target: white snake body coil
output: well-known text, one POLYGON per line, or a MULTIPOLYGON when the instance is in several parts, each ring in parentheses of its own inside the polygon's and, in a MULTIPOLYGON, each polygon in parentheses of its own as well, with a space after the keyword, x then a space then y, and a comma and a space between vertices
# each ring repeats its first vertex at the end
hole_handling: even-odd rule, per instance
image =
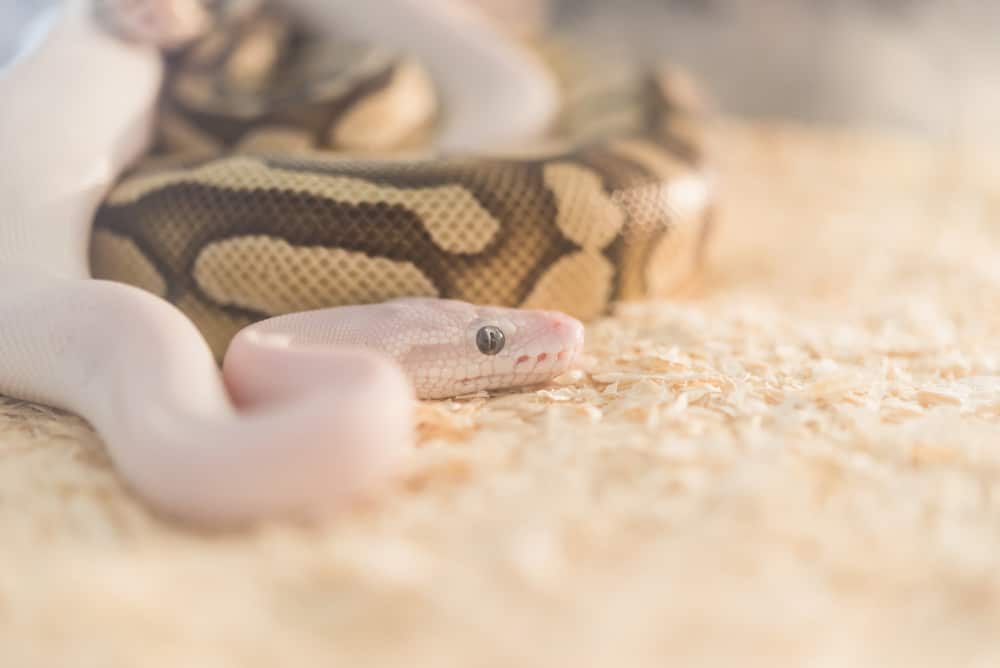
POLYGON ((697 265, 713 201, 692 106, 675 78, 635 75, 596 57, 582 65, 544 49, 565 89, 565 109, 548 138, 487 155, 459 152, 537 133, 558 107, 554 81, 531 53, 452 0, 281 0, 280 5, 310 19, 319 34, 349 34, 413 54, 421 63, 368 48, 310 39, 261 0, 68 0, 52 18, 51 32, 0 76, 0 139, 6 166, 0 174, 0 393, 76 411, 95 427, 122 478, 146 501, 169 515, 204 523, 236 523, 282 517, 324 518, 393 473, 415 444, 415 397, 436 398, 544 384, 572 366, 583 345, 583 325, 555 308, 586 319, 601 314, 612 300, 666 294, 685 281, 697 265), (175 45, 202 36, 165 62, 159 47, 175 45), (214 29, 204 7, 222 10, 223 21, 214 29), (157 125, 151 154, 149 129, 157 125))
POLYGON ((404 296, 444 297, 482 304, 560 310, 585 320, 601 315, 612 301, 670 294, 696 270, 710 216, 712 197, 691 107, 675 94, 674 81, 661 71, 619 77, 612 86, 589 88, 572 79, 582 68, 559 74, 568 94, 565 111, 546 146, 485 156, 429 156, 418 151, 434 125, 433 89, 418 63, 373 49, 313 42, 273 12, 210 33, 173 59, 155 151, 109 194, 94 226, 90 257, 94 275, 140 286, 175 303, 198 325, 219 357, 238 329, 266 317, 324 307, 377 302, 404 296), (405 158, 389 153, 402 146, 405 158))

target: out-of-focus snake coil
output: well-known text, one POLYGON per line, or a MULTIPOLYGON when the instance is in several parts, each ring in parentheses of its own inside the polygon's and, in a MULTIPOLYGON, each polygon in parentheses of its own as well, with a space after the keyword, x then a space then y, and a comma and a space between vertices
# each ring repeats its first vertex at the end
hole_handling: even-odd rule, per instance
POLYGON ((699 134, 701 106, 686 77, 674 67, 639 68, 580 54, 554 39, 538 47, 563 87, 565 105, 549 139, 496 154, 437 157, 424 150, 439 116, 432 83, 418 61, 368 46, 318 40, 273 9, 232 17, 170 59, 154 150, 110 192, 96 219, 90 250, 93 275, 137 285, 173 302, 195 321, 219 357, 236 331, 253 321, 290 312, 410 296, 435 296, 489 304, 561 310, 586 320, 604 313, 612 301, 668 295, 687 282, 699 266, 714 198, 699 134))

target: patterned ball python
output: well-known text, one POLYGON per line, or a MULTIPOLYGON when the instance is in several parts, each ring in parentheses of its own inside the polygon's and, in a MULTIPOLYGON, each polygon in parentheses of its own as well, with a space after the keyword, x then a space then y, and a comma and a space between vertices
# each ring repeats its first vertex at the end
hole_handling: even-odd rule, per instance
POLYGON ((549 137, 532 145, 482 155, 436 156, 426 147, 438 119, 434 86, 419 62, 365 45, 319 40, 268 4, 223 2, 230 10, 209 33, 171 58, 154 151, 110 192, 96 219, 90 250, 93 275, 136 285, 173 302, 195 322, 219 359, 238 329, 276 315, 334 306, 379 302, 403 296, 441 297, 481 304, 558 310, 586 320, 603 314, 611 302, 670 294, 687 281, 698 265, 710 217, 712 194, 697 128, 699 106, 684 77, 674 69, 635 70, 581 57, 553 40, 538 47, 563 86, 566 104, 549 137))
MULTIPOLYGON (((268 103, 244 119, 247 126, 232 137, 220 129, 241 127, 239 114, 179 106, 197 100, 199 55, 212 54, 211 41, 177 56, 166 105, 180 108, 160 115, 160 150, 122 180, 123 171, 147 150, 164 59, 153 46, 185 38, 185 17, 165 11, 203 0, 69 0, 51 15, 51 30, 0 77, 0 393, 76 411, 95 427, 122 477, 147 503, 173 516, 208 524, 253 521, 265 517, 324 517, 392 473, 414 443, 414 367, 430 381, 429 392, 508 387, 549 377, 571 361, 583 339, 578 321, 549 312, 422 298, 285 315, 243 329, 219 374, 218 361, 193 322, 163 298, 117 281, 94 280, 87 264, 92 222, 101 207, 92 253, 101 273, 119 273, 186 308, 213 339, 218 353, 233 324, 305 305, 335 303, 348 284, 361 292, 350 300, 382 299, 386 294, 367 284, 396 286, 404 294, 481 295, 482 302, 554 304, 581 315, 597 314, 610 299, 658 292, 695 263, 707 210, 707 188, 686 107, 662 80, 618 78, 619 86, 592 88, 584 75, 570 93, 560 144, 536 145, 533 153, 438 159, 384 158, 385 145, 420 136, 412 83, 421 76, 398 59, 381 81, 406 81, 412 85, 358 88, 356 113, 300 103, 325 88, 346 91, 337 81, 360 81, 358 56, 280 62, 354 63, 325 79, 298 65, 304 81, 327 82, 293 90, 288 105, 278 89, 252 85, 241 99, 268 103), (347 126, 375 142, 336 155, 301 130, 319 116, 324 138, 347 126), (114 38, 94 20, 94 3, 116 6, 135 21, 138 45, 114 38), (265 259, 254 264, 218 263, 232 249, 257 236, 265 259), (337 261, 324 275, 288 262, 289 250, 337 261), (409 88, 410 105, 383 104, 409 88), (272 339, 274 346, 255 344, 247 333, 272 339), (341 345, 361 333, 364 348, 341 345)), ((504 108, 501 127, 522 128, 530 96, 512 90, 539 90, 501 34, 451 13, 452 0, 282 0, 383 43, 386 26, 404 26, 412 48, 435 73, 435 86, 453 111, 492 93, 490 109, 504 108), (441 42, 462 47, 464 67, 441 62, 441 42)), ((221 82, 264 54, 305 52, 265 31, 263 37, 223 41, 223 59, 206 61, 208 81, 221 82)), ((449 113, 437 141, 444 147, 461 145, 454 120, 467 114, 449 113)), ((469 136, 492 129, 481 122, 456 126, 469 136)))

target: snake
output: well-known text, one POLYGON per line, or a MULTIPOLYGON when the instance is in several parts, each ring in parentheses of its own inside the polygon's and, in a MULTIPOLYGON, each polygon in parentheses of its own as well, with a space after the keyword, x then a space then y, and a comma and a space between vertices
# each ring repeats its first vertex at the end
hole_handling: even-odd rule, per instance
POLYGON ((154 508, 193 521, 228 522, 278 515, 324 515, 387 473, 412 441, 413 397, 432 398, 539 383, 570 368, 583 345, 582 321, 600 317, 617 301, 666 296, 690 279, 700 264, 712 217, 712 188, 696 120, 701 109, 675 68, 613 68, 594 59, 582 64, 553 43, 512 48, 485 22, 444 0, 386 0, 370 12, 343 1, 288 0, 286 6, 243 0, 95 0, 74 0, 36 52, 0 77, 0 90, 21 93, 21 100, 0 114, 0 139, 13 139, 34 123, 29 110, 54 106, 49 92, 24 93, 32 77, 75 63, 78 84, 58 93, 93 117, 88 139, 63 138, 70 149, 54 170, 27 147, 19 169, 0 172, 0 191, 15 205, 0 226, 0 277, 19 290, 0 292, 0 313, 9 324, 0 329, 0 392, 68 408, 94 423, 124 479, 154 508), (469 46, 480 99, 501 91, 501 116, 460 114, 473 84, 433 80, 443 61, 441 43, 414 49, 409 37, 424 26, 438 43, 450 36, 469 46), (317 16, 386 42, 331 40, 317 16), (546 92, 558 89, 565 101, 557 113, 547 112, 546 92), (524 142, 526 126, 545 129, 524 142), (86 102, 103 93, 115 103, 86 102), (543 62, 552 79, 536 76, 543 62))

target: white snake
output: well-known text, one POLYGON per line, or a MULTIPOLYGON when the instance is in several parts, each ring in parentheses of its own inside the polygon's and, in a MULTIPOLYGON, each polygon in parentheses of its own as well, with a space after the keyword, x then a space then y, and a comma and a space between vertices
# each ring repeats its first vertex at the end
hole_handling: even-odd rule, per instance
MULTIPOLYGON (((391 470, 412 440, 413 394, 430 398, 540 382, 569 368, 582 345, 582 325, 556 312, 489 308, 448 300, 413 299, 284 316, 246 329, 232 342, 221 377, 214 356, 195 326, 172 305, 132 286, 90 279, 87 251, 91 220, 120 173, 145 150, 153 123, 154 102, 164 72, 155 49, 122 43, 94 25, 88 1, 72 0, 42 44, 0 77, 0 145, 5 147, 0 173, 0 319, 0 393, 67 408, 86 417, 101 435, 122 475, 142 497, 166 513, 199 522, 237 522, 269 516, 323 516, 391 470), (64 109, 73 111, 73 124, 60 119, 64 109)), ((367 39, 405 48, 421 57, 440 81, 452 117, 440 141, 450 149, 467 150, 520 138, 549 119, 553 102, 551 84, 528 57, 475 17, 442 0, 388 0, 367 8, 345 0, 288 0, 328 25, 349 26, 367 39), (504 109, 488 117, 467 112, 486 95, 504 109), (457 68, 451 53, 468 53, 457 68)), ((162 41, 165 34, 154 25, 149 39, 162 41)), ((149 7, 163 9, 169 2, 150 0, 149 7)))

